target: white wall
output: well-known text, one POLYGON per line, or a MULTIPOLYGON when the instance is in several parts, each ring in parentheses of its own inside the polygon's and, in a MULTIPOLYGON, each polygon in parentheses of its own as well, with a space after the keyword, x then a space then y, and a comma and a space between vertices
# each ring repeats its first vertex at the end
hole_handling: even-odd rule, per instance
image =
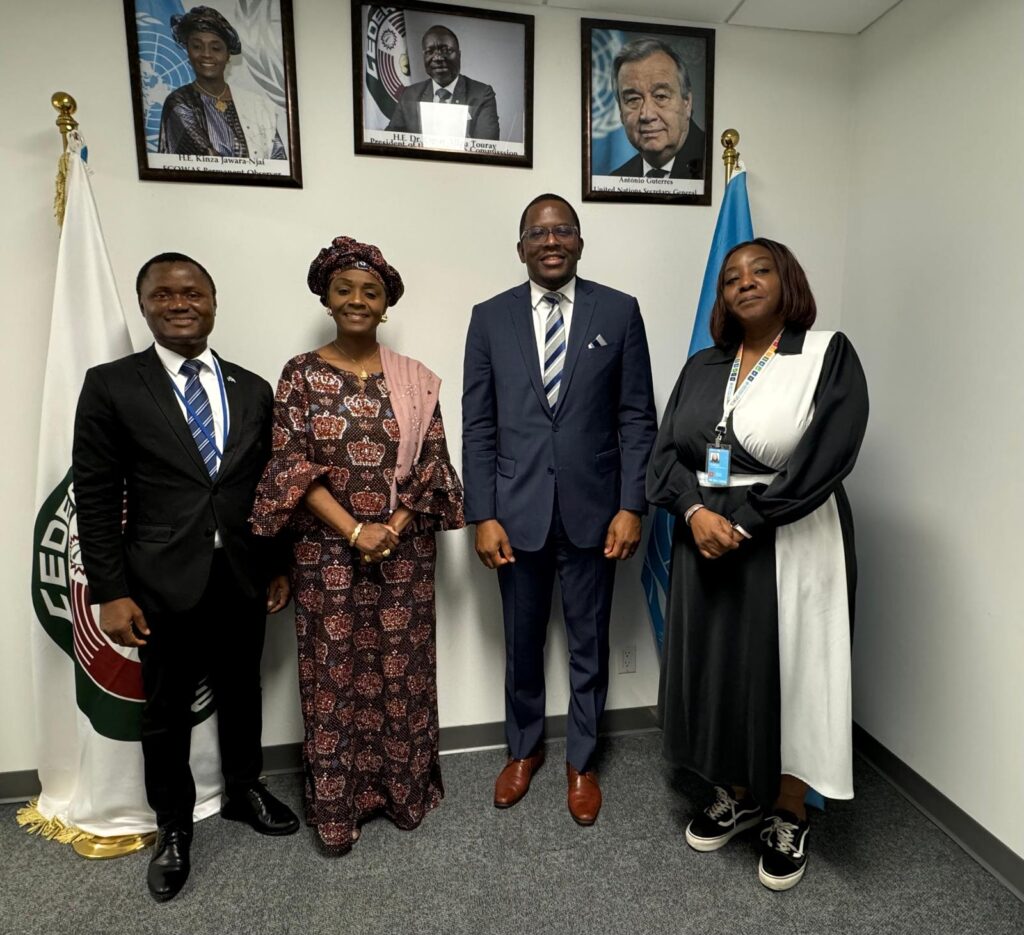
MULTIPOLYGON (((857 515, 862 574, 855 651, 856 718, 864 727, 1022 856, 1024 828, 1019 806, 1024 774, 1021 606, 1015 581, 1023 509, 1021 399, 1014 348, 1024 335, 1020 309, 1024 286, 1018 214, 1024 198, 1014 158, 1023 147, 1021 47, 1024 14, 1018 0, 906 0, 860 37, 845 38, 728 27, 717 30, 716 133, 736 125, 749 170, 755 229, 791 244, 809 271, 826 328, 842 324, 861 352, 872 390, 873 414, 863 454, 850 486, 857 515)), ((579 26, 576 13, 537 7, 500 7, 536 14, 535 168, 531 171, 353 156, 348 8, 332 0, 301 0, 295 8, 305 187, 301 192, 137 181, 121 5, 42 1, 17 7, 0 35, 0 77, 6 89, 0 191, 6 247, 0 256, 6 355, 0 374, 7 456, 0 496, 0 593, 6 594, 0 681, 0 772, 34 768, 29 634, 33 625, 28 587, 38 407, 58 233, 49 213, 58 140, 48 99, 59 87, 77 96, 112 258, 139 347, 148 339, 131 295, 134 271, 158 250, 181 249, 208 263, 220 286, 217 349, 274 380, 283 359, 327 338, 326 319, 304 287, 305 267, 320 245, 341 231, 377 242, 406 278, 408 291, 384 332, 396 348, 422 358, 442 374, 450 440, 457 457, 462 335, 471 305, 522 278, 513 242, 521 205, 540 190, 562 191, 579 205, 587 244, 581 273, 638 294, 648 323, 659 405, 665 399, 683 355, 721 189, 712 208, 579 204, 579 26)), ((473 560, 469 532, 442 537, 438 592, 441 723, 469 724, 501 719, 501 637, 495 581, 473 560)), ((613 677, 610 707, 652 704, 657 671, 634 563, 620 569, 612 645, 638 644, 638 674, 613 677)), ((266 743, 299 739, 290 618, 275 622, 266 655, 266 743)), ((558 714, 567 704, 564 639, 552 628, 549 711, 558 714)))
POLYGON ((1018 351, 1024 339, 1024 251, 1020 217, 1024 187, 1016 162, 1024 146, 1022 46, 1024 9, 1018 0, 906 0, 860 37, 857 51, 849 242, 842 322, 863 357, 873 401, 868 440, 850 486, 856 512, 861 570, 854 675, 856 721, 1020 855, 1024 856, 1024 819, 1020 808, 1024 777, 1024 617, 1021 600, 1020 537, 1024 511, 1024 448, 1018 351))
MULTIPOLYGON (((462 339, 472 305, 525 278, 514 249, 520 210, 533 195, 552 189, 569 197, 580 209, 586 245, 580 273, 638 295, 648 325, 659 405, 664 402, 682 362, 721 192, 719 168, 711 208, 580 204, 579 14, 526 5, 501 7, 536 15, 535 168, 524 170, 353 155, 349 9, 337 0, 300 0, 294 8, 305 188, 299 191, 137 181, 122 5, 39 0, 12 11, 0 36, 0 78, 7 89, 0 184, 7 247, 0 255, 7 355, 0 371, 0 392, 8 402, 5 435, 8 454, 0 500, 1 593, 7 595, 7 612, 0 621, 5 651, 0 661, 0 772, 34 768, 29 633, 33 626, 28 586, 38 407, 58 234, 49 212, 59 140, 48 99, 53 90, 67 90, 77 98, 106 237, 138 347, 149 341, 133 296, 134 273, 146 258, 165 249, 183 250, 206 263, 217 280, 220 303, 214 346, 222 353, 275 381, 283 360, 328 338, 326 316, 304 285, 308 262, 330 237, 343 232, 378 243, 405 278, 408 291, 381 335, 395 347, 424 360, 446 379, 442 396, 450 443, 458 458, 462 339), (72 41, 61 44, 54 36, 55 22, 72 41)), ((715 132, 740 127, 757 230, 790 242, 809 270, 827 327, 838 325, 845 245, 853 39, 731 27, 718 30, 715 132)), ((502 720, 503 653, 496 582, 474 559, 469 531, 442 536, 438 584, 439 686, 442 725, 470 724, 502 720)), ((609 707, 624 708, 656 702, 657 665, 639 585, 640 559, 620 568, 611 645, 637 644, 637 674, 612 677, 609 707)), ((265 744, 300 739, 290 618, 274 621, 266 654, 265 744)), ((556 625, 551 632, 549 713, 564 713, 568 702, 564 638, 556 625)))

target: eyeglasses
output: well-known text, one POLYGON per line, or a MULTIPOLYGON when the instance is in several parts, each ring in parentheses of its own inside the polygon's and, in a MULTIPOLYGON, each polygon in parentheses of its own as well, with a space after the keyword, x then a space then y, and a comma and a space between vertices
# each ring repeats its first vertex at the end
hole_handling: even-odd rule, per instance
POLYGON ((538 244, 545 242, 551 234, 560 242, 570 242, 579 234, 578 227, 566 225, 558 225, 551 228, 536 226, 525 229, 521 234, 520 240, 525 243, 538 244))
POLYGON ((446 45, 432 45, 423 47, 423 55, 430 56, 437 54, 447 58, 454 56, 458 51, 457 47, 446 45))

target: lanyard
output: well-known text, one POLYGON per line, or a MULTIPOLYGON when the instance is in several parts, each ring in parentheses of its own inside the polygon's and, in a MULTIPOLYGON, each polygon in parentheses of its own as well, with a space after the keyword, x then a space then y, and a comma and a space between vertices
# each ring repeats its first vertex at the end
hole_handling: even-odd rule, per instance
POLYGON ((725 392, 723 406, 723 414, 715 429, 716 434, 715 445, 719 445, 726 432, 727 423, 731 414, 757 377, 765 368, 775 355, 782 335, 781 331, 769 347, 747 375, 741 385, 737 387, 738 376, 743 356, 743 348, 742 343, 733 362, 725 392))
MULTIPOLYGON (((197 427, 214 451, 219 462, 223 461, 223 455, 221 449, 217 446, 215 438, 207 430, 172 377, 171 379, 172 387, 178 398, 197 427)), ((224 382, 218 359, 214 357, 214 368, 217 378, 222 407, 222 415, 224 426, 223 435, 226 443, 229 432, 229 412, 226 397, 224 382)))

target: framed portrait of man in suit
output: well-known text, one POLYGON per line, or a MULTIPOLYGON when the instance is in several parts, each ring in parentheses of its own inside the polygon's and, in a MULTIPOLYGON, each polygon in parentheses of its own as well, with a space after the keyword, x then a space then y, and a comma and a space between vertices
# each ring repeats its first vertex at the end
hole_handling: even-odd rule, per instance
POLYGON ((302 187, 291 0, 124 0, 139 177, 145 180, 202 182, 302 187))
POLYGON ((712 180, 713 98, 715 33, 709 29, 630 22, 582 19, 583 200, 710 205, 712 180))
POLYGON ((415 1, 385 5, 352 0, 354 126, 356 154, 423 158, 526 167, 532 167, 533 16, 415 1))

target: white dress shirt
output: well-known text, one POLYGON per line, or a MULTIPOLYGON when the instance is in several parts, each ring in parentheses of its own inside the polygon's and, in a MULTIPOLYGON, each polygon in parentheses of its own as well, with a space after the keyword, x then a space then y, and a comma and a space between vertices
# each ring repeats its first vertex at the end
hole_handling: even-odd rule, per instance
MULTIPOLYGON (((211 348, 207 347, 202 353, 193 359, 200 361, 199 379, 209 399, 213 420, 214 437, 218 451, 223 454, 225 442, 225 422, 228 414, 223 410, 226 403, 226 393, 222 402, 221 388, 211 348)), ((181 364, 188 358, 159 344, 154 344, 154 348, 170 378, 183 396, 188 376, 180 371, 181 364)), ((188 414, 182 398, 176 392, 175 397, 187 425, 188 414)), ((215 549, 223 544, 218 530, 215 535, 214 543, 215 549)), ((215 455, 218 471, 221 463, 220 455, 215 455)))
POLYGON ((530 280, 532 311, 532 316, 541 374, 544 374, 546 321, 550 310, 550 305, 542 298, 550 291, 558 291, 562 298, 559 304, 564 324, 564 335, 567 347, 574 303, 576 278, 572 279, 557 290, 549 290, 530 280))
POLYGON ((650 164, 643 158, 643 174, 646 178, 647 173, 653 169, 666 172, 666 178, 670 176, 673 168, 676 156, 674 157, 661 167, 655 167, 650 164))

